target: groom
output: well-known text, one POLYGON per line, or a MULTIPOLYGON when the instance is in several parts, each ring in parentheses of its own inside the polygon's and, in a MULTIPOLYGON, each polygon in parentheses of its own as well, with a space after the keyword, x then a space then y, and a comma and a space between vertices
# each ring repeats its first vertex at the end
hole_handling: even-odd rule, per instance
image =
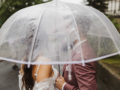
POLYGON ((68 71, 65 70, 67 66, 67 65, 64 66, 64 70, 63 73, 64 71, 63 77, 61 76, 57 78, 56 83, 56 87, 60 90, 97 90, 96 79, 95 75, 96 73, 95 67, 95 63, 87 63, 85 67, 79 64, 76 64, 72 65, 72 70, 71 74, 72 78, 73 79, 69 80, 68 75, 68 71))
MULTIPOLYGON (((97 90, 96 77, 96 69, 95 62, 91 62, 93 63, 86 63, 85 66, 83 66, 80 64, 75 64, 71 65, 71 71, 70 73, 68 69, 68 68, 70 65, 64 65, 63 72, 63 76, 58 77, 56 80, 56 87, 60 90, 97 90), (69 73, 71 74, 71 80, 69 77, 69 73)), ((83 45, 82 49, 83 51, 84 58, 85 60, 88 59, 86 60, 90 59, 95 58, 96 55, 94 53, 92 49, 88 43, 89 42, 85 42, 83 45)), ((72 60, 79 60, 81 59, 80 52, 79 53, 75 52, 73 55, 72 60)))

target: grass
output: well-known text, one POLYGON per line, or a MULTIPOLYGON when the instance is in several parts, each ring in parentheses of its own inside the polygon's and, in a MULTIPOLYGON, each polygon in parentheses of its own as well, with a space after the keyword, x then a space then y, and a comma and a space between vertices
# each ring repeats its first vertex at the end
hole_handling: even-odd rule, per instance
POLYGON ((108 64, 112 64, 112 65, 120 67, 120 56, 113 56, 115 57, 108 58, 101 61, 102 62, 108 64))
MULTIPOLYGON (((120 77, 120 55, 116 56, 102 60, 99 62, 103 64, 111 71, 116 75, 120 77)), ((116 27, 119 32, 120 32, 120 18, 110 18, 113 23, 116 27)))
POLYGON ((113 23, 116 27, 119 32, 120 32, 120 18, 111 18, 111 19, 113 23))
POLYGON ((102 63, 108 67, 108 68, 118 76, 120 77, 120 56, 113 56, 115 57, 108 58, 100 61, 100 63, 102 63))

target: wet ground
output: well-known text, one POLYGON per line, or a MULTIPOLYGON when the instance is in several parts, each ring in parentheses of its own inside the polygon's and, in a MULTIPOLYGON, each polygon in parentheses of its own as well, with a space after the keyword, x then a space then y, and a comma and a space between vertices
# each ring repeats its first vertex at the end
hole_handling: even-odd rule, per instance
POLYGON ((0 90, 19 90, 18 85, 18 71, 13 70, 12 68, 13 64, 6 62, 0 62, 0 90))
POLYGON ((116 76, 115 70, 111 69, 112 68, 107 65, 101 62, 99 62, 99 64, 97 66, 97 74, 98 88, 100 90, 120 90, 120 78, 119 80, 118 76, 116 76))

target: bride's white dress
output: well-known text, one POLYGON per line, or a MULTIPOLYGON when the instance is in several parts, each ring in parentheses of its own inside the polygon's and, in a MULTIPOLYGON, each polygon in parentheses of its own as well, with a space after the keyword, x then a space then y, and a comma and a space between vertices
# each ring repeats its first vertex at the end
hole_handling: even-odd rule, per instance
MULTIPOLYGON (((40 83, 35 82, 35 84, 33 88, 33 90, 57 90, 54 85, 55 85, 55 81, 58 75, 58 71, 53 67, 53 69, 54 75, 51 77, 43 81, 39 82, 40 83)), ((23 83, 22 80, 23 75, 21 74, 19 74, 19 86, 20 90, 24 90, 25 90, 25 87, 23 87, 23 89, 22 88, 23 83)))

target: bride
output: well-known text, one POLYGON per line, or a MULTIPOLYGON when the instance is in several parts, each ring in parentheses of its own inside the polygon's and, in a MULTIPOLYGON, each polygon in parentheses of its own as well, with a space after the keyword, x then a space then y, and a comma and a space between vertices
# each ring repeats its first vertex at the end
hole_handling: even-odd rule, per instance
MULTIPOLYGON (((31 65, 29 69, 28 66, 24 64, 20 66, 22 67, 21 68, 19 74, 19 86, 20 90, 56 90, 54 86, 56 78, 58 77, 58 73, 56 69, 53 67, 51 66, 53 65, 31 65)), ((50 60, 44 57, 39 56, 36 61, 43 60, 48 60, 46 61, 50 60)))

